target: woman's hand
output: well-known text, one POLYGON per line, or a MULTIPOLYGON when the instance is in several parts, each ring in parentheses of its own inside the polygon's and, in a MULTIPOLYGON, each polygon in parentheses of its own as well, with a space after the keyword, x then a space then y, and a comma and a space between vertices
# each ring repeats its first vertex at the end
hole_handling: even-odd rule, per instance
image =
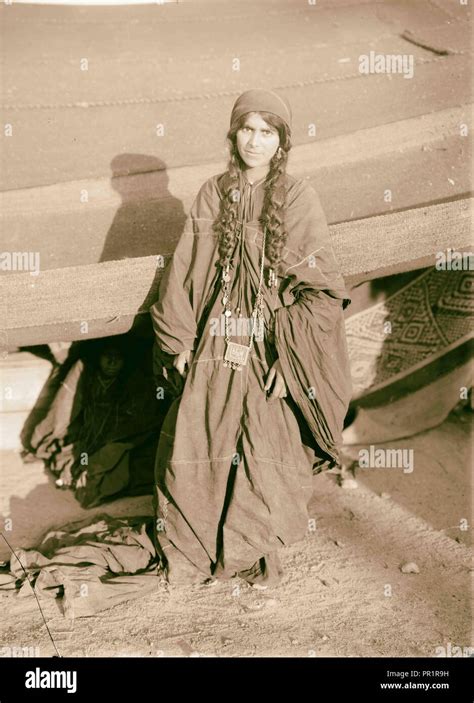
POLYGON ((174 367, 175 367, 180 375, 184 378, 187 374, 191 365, 194 354, 193 350, 186 350, 176 355, 172 362, 174 367))
POLYGON ((281 364, 278 358, 273 364, 269 371, 267 379, 264 388, 265 392, 271 388, 273 381, 275 381, 272 392, 268 397, 270 399, 282 398, 287 396, 287 387, 282 372, 281 364))

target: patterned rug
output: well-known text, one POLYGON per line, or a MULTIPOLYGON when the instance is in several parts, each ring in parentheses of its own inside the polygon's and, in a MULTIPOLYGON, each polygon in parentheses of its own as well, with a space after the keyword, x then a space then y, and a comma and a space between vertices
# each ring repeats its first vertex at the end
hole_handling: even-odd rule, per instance
POLYGON ((353 401, 383 389, 389 391, 389 387, 432 364, 454 350, 464 351, 459 355, 459 363, 466 360, 466 353, 473 336, 474 290, 474 270, 442 271, 431 267, 384 301, 346 319, 346 328, 354 393, 353 401))

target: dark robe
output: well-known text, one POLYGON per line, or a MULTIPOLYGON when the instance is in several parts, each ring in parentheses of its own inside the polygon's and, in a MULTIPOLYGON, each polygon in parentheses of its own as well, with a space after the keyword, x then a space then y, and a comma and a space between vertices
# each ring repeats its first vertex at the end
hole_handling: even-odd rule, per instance
MULTIPOLYGON (((309 528, 307 507, 312 495, 312 473, 338 465, 344 416, 350 402, 351 388, 343 312, 350 299, 333 253, 328 228, 317 193, 306 181, 286 175, 287 201, 285 219, 288 236, 278 271, 278 287, 271 290, 264 284, 265 336, 255 341, 246 366, 240 372, 224 366, 225 340, 215 325, 223 311, 217 236, 212 226, 218 216, 226 173, 206 180, 193 203, 185 228, 160 284, 159 297, 151 311, 156 336, 158 365, 178 387, 180 382, 172 365, 173 356, 188 349, 195 351, 190 369, 165 419, 157 451, 155 504, 157 521, 156 541, 169 581, 194 581, 211 575, 228 578, 238 574, 249 581, 278 581, 281 575, 277 554, 278 548, 303 538, 309 528), (275 359, 279 357, 289 396, 271 400, 264 389, 267 374, 275 359)), ((263 233, 258 219, 263 205, 264 178, 251 185, 241 174, 239 216, 241 231, 234 254, 230 299, 232 314, 238 305, 245 318, 250 318, 258 285, 263 233)), ((231 341, 248 345, 249 338, 239 329, 231 341)))
POLYGON ((58 487, 71 488, 82 507, 93 507, 103 502, 127 495, 145 495, 153 492, 153 470, 158 436, 166 404, 156 399, 152 375, 139 368, 108 381, 102 378, 96 367, 79 359, 73 365, 59 388, 47 414, 35 428, 29 443, 30 453, 43 460, 56 478, 58 487))

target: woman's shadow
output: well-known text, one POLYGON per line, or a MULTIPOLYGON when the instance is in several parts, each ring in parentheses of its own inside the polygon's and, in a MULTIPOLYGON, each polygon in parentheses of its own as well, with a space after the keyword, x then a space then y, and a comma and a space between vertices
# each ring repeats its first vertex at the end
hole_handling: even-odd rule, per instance
POLYGON ((165 162, 155 156, 127 153, 118 155, 111 162, 112 175, 111 180, 112 188, 119 193, 122 201, 107 234, 99 262, 172 253, 183 230, 186 218, 182 202, 168 191, 169 181, 165 162))
MULTIPOLYGON (((165 162, 158 157, 144 154, 126 153, 115 156, 111 162, 111 187, 120 194, 121 202, 105 239, 99 262, 119 260, 156 255, 162 255, 166 258, 173 252, 184 229, 186 217, 182 201, 172 195, 169 191, 169 180, 165 162)), ((72 345, 66 358, 58 362, 46 345, 21 348, 52 362, 51 373, 24 424, 21 436, 23 447, 27 448, 35 427, 47 414, 68 371, 77 359, 80 342, 75 341, 72 345)), ((151 338, 153 334, 150 315, 137 315, 131 328, 131 345, 135 334, 141 338, 151 338)), ((142 307, 149 307, 157 298, 157 290, 163 269, 157 266, 155 276, 142 307)))

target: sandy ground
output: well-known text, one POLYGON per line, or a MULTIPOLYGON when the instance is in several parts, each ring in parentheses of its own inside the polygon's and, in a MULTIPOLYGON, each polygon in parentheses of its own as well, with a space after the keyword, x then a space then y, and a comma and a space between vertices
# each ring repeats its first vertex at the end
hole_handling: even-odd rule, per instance
MULTIPOLYGON (((311 514, 317 527, 303 541, 281 550, 285 575, 278 587, 258 592, 237 580, 223 581, 214 586, 168 587, 158 582, 156 591, 93 616, 69 621, 62 616, 55 600, 42 598, 42 605, 57 647, 63 656, 259 656, 321 657, 438 656, 437 647, 470 646, 470 531, 458 527, 463 517, 471 522, 469 489, 470 475, 472 413, 459 409, 437 428, 389 445, 414 448, 415 468, 411 474, 399 469, 357 469, 355 486, 349 481, 340 487, 330 475, 315 476, 311 514), (403 574, 399 567, 405 562, 416 562, 420 573, 403 574)), ((38 465, 20 466, 13 451, 4 463, 4 515, 13 517, 15 529, 9 534, 15 545, 31 546, 45 530, 87 513, 76 506, 70 494, 55 489, 38 465)), ((48 657, 55 653, 34 600, 2 594, 0 601, 4 614, 0 628, 0 645, 36 647, 35 654, 48 657)), ((151 508, 149 499, 120 500, 105 507, 107 512, 117 514, 143 513, 151 508)))

